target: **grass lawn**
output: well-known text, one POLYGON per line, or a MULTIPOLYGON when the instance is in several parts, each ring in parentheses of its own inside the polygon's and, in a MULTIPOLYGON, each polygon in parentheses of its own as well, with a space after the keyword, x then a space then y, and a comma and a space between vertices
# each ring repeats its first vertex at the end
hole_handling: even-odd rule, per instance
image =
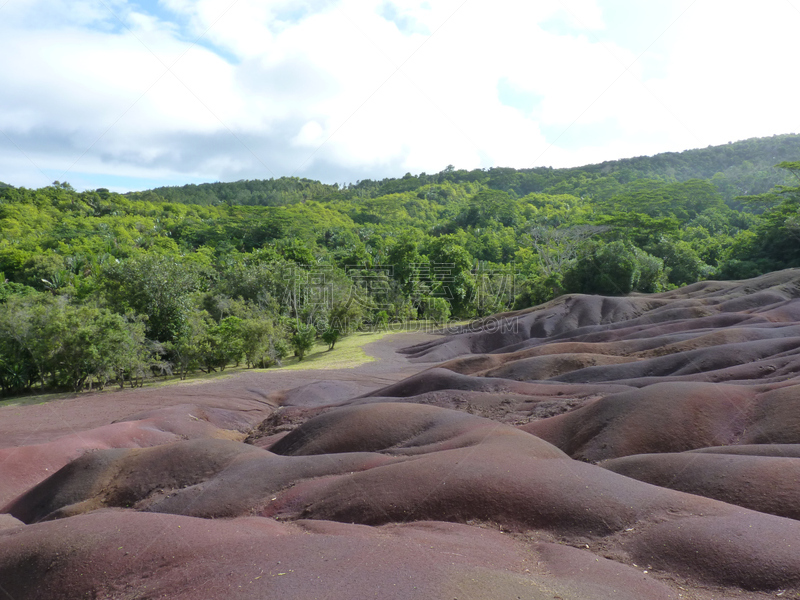
POLYGON ((406 332, 416 332, 433 331, 437 329, 436 324, 432 322, 422 321, 413 321, 405 324, 396 323, 390 325, 389 330, 357 332, 342 338, 338 341, 332 351, 328 351, 327 344, 318 341, 312 350, 299 362, 296 357, 291 357, 284 360, 281 370, 297 370, 318 369, 323 370, 352 368, 371 361, 376 360, 364 352, 363 347, 368 344, 376 341, 387 335, 406 332))
POLYGON ((304 359, 300 361, 295 357, 284 359, 283 366, 277 368, 281 370, 298 370, 319 369, 323 370, 351 368, 376 360, 364 352, 363 345, 376 341, 393 332, 380 331, 378 332, 357 332, 339 339, 332 351, 328 350, 327 344, 317 342, 310 352, 305 355, 304 359))

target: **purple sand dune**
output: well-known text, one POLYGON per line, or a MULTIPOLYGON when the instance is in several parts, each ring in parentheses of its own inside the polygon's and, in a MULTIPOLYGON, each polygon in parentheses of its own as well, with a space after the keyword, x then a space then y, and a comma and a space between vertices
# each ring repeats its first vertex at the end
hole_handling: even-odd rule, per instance
POLYGON ((639 482, 599 467, 574 461, 552 446, 517 429, 456 411, 410 404, 371 404, 337 409, 309 420, 267 451, 234 442, 199 440, 145 449, 97 451, 73 462, 4 509, 25 522, 70 518, 108 506, 209 518, 232 517, 254 514, 282 520, 314 519, 374 525, 418 521, 491 522, 516 531, 542 531, 576 544, 580 541, 603 548, 618 560, 632 563, 645 557, 654 570, 670 570, 703 583, 767 590, 800 584, 800 556, 792 550, 792 540, 800 538, 800 523, 639 482), (693 539, 709 535, 706 525, 712 519, 717 535, 763 543, 719 556, 716 548, 693 544, 693 539), (637 542, 655 527, 670 535, 671 545, 657 548, 637 542), (692 547, 696 560, 708 567, 675 563, 675 547, 692 547))
POLYGON ((800 596, 800 302, 800 269, 791 269, 744 281, 703 282, 665 293, 612 298, 569 294, 542 306, 482 319, 453 334, 427 338, 403 351, 403 365, 385 348, 372 366, 326 379, 316 376, 276 389, 248 374, 247 390, 231 379, 234 408, 216 383, 218 403, 198 386, 199 407, 183 398, 156 410, 134 410, 113 422, 84 417, 93 424, 53 441, 37 437, 35 446, 8 444, 0 453, 0 572, 0 590, 13 598, 141 597, 194 598, 394 598, 515 599, 693 598, 698 600, 800 596))
POLYGON ((212 600, 282 598, 289 600, 376 598, 391 600, 429 600, 433 598, 456 598, 460 600, 495 600, 502 598, 593 600, 679 600, 678 592, 639 569, 597 556, 593 553, 544 540, 521 541, 491 528, 434 522, 368 527, 322 521, 282 523, 256 516, 225 521, 107 509, 69 519, 0 532, 0 584, 14 600, 63 600, 86 597, 203 599, 212 600))
POLYGON ((800 458, 780 456, 758 456, 748 455, 686 452, 679 453, 634 455, 601 462, 600 466, 625 476, 656 485, 727 502, 761 512, 800 520, 800 458))

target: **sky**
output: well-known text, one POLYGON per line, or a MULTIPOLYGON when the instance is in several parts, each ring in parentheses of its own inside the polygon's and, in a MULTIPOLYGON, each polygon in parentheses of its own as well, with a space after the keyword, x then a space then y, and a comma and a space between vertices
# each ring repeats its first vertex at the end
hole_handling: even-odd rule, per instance
POLYGON ((577 166, 622 158, 717 145, 748 138, 800 132, 794 56, 800 23, 799 0, 395 0, 0 0, 0 181, 33 189, 66 180, 79 190, 103 187, 120 192, 191 183, 298 176, 335 184, 439 171, 451 164, 460 169, 500 167, 577 166))

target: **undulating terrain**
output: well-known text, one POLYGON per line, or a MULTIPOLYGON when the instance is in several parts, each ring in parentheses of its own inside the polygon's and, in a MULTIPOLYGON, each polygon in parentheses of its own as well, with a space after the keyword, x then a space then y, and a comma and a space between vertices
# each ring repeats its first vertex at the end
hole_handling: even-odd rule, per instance
POLYGON ((346 372, 255 372, 212 383, 94 394, 38 405, 0 408, 0 597, 14 600, 91 598, 478 599, 692 599, 800 597, 800 269, 789 269, 742 281, 706 281, 660 294, 609 297, 571 294, 537 307, 484 319, 449 335, 396 336, 369 349, 380 360, 346 372))

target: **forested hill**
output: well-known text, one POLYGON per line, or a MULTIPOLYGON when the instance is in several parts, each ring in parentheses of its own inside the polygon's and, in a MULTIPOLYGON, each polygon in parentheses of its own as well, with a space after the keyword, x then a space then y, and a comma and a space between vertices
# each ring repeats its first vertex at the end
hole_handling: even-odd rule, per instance
POLYGON ((324 184, 308 179, 292 177, 283 177, 277 179, 240 181, 229 183, 188 184, 183 186, 173 186, 156 188, 150 191, 166 201, 190 204, 207 205, 225 204, 232 205, 282 206, 313 199, 318 201, 338 192, 338 186, 324 184))
POLYGON ((631 292, 656 292, 704 279, 740 279, 800 264, 800 136, 783 136, 708 149, 571 169, 445 171, 337 187, 301 179, 212 184, 117 195, 104 188, 79 192, 61 181, 37 190, 0 186, 0 393, 129 382, 153 373, 220 369, 229 364, 272 365, 293 349, 300 356, 318 337, 330 345, 362 325, 377 327, 389 321, 467 319, 535 305, 563 293, 619 295, 631 292))
POLYGON ((321 201, 359 197, 374 198, 388 194, 414 191, 426 185, 478 183, 490 188, 523 196, 530 193, 569 194, 606 200, 619 191, 621 186, 638 179, 681 182, 693 179, 710 180, 727 203, 736 205, 735 197, 768 192, 774 185, 786 183, 786 173, 774 167, 777 163, 796 160, 800 155, 800 135, 789 134, 762 138, 756 138, 705 148, 611 161, 575 168, 555 169, 544 167, 529 169, 494 168, 467 171, 450 168, 435 174, 406 175, 402 178, 390 178, 377 181, 367 179, 343 187, 295 177, 155 188, 151 192, 170 202, 206 205, 220 204, 278 206, 311 200, 321 201))

